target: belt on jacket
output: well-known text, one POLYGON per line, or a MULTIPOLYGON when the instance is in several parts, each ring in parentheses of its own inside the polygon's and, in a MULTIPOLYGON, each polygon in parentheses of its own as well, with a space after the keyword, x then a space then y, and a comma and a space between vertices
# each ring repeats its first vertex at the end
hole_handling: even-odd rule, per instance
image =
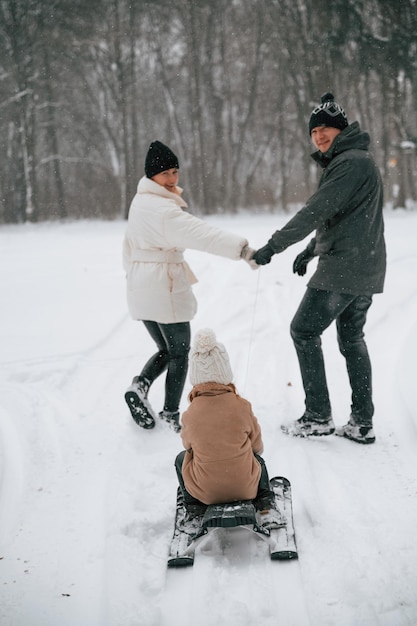
POLYGON ((130 260, 133 262, 145 262, 168 263, 183 263, 184 261, 183 253, 179 251, 171 250, 160 250, 140 249, 136 249, 131 251, 130 260))

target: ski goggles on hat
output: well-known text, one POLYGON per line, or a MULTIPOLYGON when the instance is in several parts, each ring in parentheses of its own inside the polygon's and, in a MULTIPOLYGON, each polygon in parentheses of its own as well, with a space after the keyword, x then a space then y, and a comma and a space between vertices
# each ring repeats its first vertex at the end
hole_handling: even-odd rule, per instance
POLYGON ((340 105, 333 101, 328 101, 319 105, 312 111, 311 115, 316 115, 322 111, 331 116, 331 117, 335 117, 341 114, 346 120, 347 118, 346 113, 340 105))

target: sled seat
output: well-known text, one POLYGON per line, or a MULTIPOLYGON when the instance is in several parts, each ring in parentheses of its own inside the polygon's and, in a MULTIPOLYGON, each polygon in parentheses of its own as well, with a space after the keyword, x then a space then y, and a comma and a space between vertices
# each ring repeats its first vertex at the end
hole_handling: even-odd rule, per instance
POLYGON ((229 528, 246 525, 256 526, 256 515, 254 506, 252 500, 242 500, 236 502, 220 504, 213 504, 208 506, 203 517, 201 525, 203 529, 214 528, 216 527, 229 528))

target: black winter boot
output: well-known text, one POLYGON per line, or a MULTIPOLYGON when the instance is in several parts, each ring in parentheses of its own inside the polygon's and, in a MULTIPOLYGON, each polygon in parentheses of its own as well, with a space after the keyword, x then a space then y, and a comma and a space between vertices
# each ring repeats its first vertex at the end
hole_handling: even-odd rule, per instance
POLYGON ((164 409, 164 410, 159 413, 159 417, 164 421, 168 423, 171 428, 177 433, 181 431, 181 426, 179 422, 180 416, 179 412, 174 412, 168 411, 164 409))
POLYGON ((152 429, 155 425, 155 415, 147 397, 150 385, 146 379, 136 376, 133 380, 131 386, 126 390, 125 399, 134 420, 140 427, 147 429, 152 429))

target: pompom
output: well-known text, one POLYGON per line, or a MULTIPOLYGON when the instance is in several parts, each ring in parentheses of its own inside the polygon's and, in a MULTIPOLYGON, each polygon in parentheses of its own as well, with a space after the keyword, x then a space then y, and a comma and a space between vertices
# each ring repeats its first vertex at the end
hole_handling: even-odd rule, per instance
POLYGON ((208 328, 199 330, 196 335, 194 341, 194 350, 199 353, 207 353, 211 351, 216 345, 216 338, 215 334, 213 330, 208 328))
POLYGON ((334 101, 334 96, 331 92, 327 92, 321 96, 321 101, 324 105, 325 102, 334 101))

